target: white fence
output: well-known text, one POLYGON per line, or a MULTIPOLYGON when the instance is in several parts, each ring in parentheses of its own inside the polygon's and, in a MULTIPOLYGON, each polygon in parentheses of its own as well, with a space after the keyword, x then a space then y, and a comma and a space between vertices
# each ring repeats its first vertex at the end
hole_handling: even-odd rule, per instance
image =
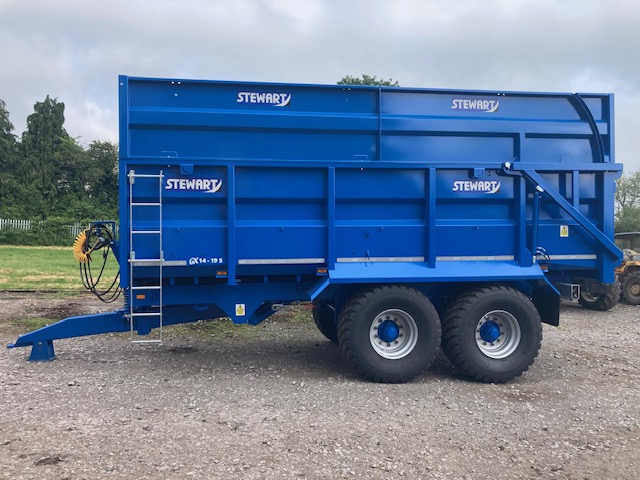
POLYGON ((0 229, 10 228, 11 229, 27 230, 31 230, 32 226, 32 222, 29 220, 4 219, 0 219, 0 229))
MULTIPOLYGON (((38 227, 44 222, 38 221, 25 220, 17 219, 0 219, 0 230, 6 229, 21 230, 25 230, 29 231, 38 227)), ((70 239, 75 239, 79 233, 83 231, 87 226, 77 221, 76 223, 64 226, 64 230, 68 230, 70 239)))

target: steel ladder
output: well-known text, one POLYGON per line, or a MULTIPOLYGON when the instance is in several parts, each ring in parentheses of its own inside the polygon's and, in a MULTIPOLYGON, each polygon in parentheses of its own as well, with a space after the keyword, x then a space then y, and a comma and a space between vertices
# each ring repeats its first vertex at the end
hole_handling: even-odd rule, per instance
POLYGON ((129 233, 129 305, 130 339, 132 343, 145 344, 154 343, 163 344, 163 291, 162 284, 164 259, 162 226, 163 222, 162 212, 163 208, 162 196, 164 175, 162 170, 157 174, 140 174, 131 169, 128 174, 129 184, 129 220, 130 224, 129 233), (158 320, 159 336, 153 339, 141 339, 134 331, 135 319, 141 319, 145 317, 150 317, 158 320), (139 258, 136 254, 135 243, 138 237, 157 237, 158 257, 151 257, 139 258), (137 184, 158 181, 157 197, 151 201, 136 201, 134 189, 137 179, 141 180, 137 184), (157 225, 135 229, 134 212, 139 209, 157 209, 157 215, 150 218, 158 218, 157 225), (156 267, 158 274, 156 283, 149 285, 137 285, 134 277, 135 267, 156 267), (147 308, 143 311, 136 311, 135 304, 137 300, 144 300, 147 296, 157 292, 158 298, 158 304, 147 308))

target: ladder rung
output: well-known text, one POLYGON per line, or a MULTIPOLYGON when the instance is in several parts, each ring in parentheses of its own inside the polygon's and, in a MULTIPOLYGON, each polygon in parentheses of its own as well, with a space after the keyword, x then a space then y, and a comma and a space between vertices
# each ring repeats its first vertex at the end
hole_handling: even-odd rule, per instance
POLYGON ((133 230, 132 229, 131 234, 159 234, 162 232, 158 230, 152 230, 144 231, 146 230, 141 230, 137 231, 133 230))
POLYGON ((161 316, 162 314, 162 312, 147 312, 135 313, 131 314, 134 317, 144 317, 161 316))
POLYGON ((133 174, 129 173, 129 177, 138 178, 161 178, 165 175, 161 174, 133 174))
POLYGON ((154 285, 152 286, 137 286, 131 287, 131 290, 159 290, 163 287, 159 285, 154 285))
POLYGON ((161 206, 162 204, 158 202, 133 202, 129 205, 134 206, 161 206))
POLYGON ((159 263, 164 261, 164 259, 130 259, 129 261, 135 264, 136 263, 142 263, 140 264, 149 263, 159 263))
POLYGON ((161 344, 164 342, 160 339, 156 340, 133 340, 132 338, 131 343, 136 344, 161 344))

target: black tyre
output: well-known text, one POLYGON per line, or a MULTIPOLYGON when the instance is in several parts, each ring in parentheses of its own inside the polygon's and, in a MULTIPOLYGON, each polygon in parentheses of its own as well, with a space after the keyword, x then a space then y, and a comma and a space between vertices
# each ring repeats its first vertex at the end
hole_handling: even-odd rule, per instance
POLYGON ((388 383, 400 383, 409 381, 430 366, 434 359, 441 340, 441 327, 439 317, 432 303, 420 292, 409 287, 393 285, 374 288, 354 296, 345 304, 340 316, 338 328, 338 337, 341 350, 346 358, 359 374, 372 381, 388 383))
POLYGON ((315 323, 319 330, 327 339, 336 344, 338 343, 336 315, 334 307, 325 301, 319 300, 313 302, 313 316, 315 323))
POLYGON ((587 291, 583 290, 579 299, 578 300, 579 304, 585 308, 597 311, 606 311, 611 309, 619 302, 621 294, 621 287, 620 282, 616 281, 612 288, 608 293, 598 294, 591 294, 587 291))
POLYGON ((539 351, 542 338, 541 318, 533 303, 519 291, 505 286, 492 286, 473 290, 463 294, 453 301, 443 323, 443 350, 452 363, 465 374, 478 381, 489 383, 501 383, 506 382, 522 374, 531 366, 539 351))
POLYGON ((624 299, 629 303, 635 305, 640 305, 640 272, 636 271, 637 272, 632 272, 625 276, 624 280, 622 284, 622 294, 624 299))

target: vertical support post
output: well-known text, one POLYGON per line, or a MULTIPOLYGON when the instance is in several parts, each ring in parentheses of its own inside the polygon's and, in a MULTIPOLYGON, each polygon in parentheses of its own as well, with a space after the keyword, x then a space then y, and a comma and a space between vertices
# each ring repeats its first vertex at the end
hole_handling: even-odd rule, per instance
MULTIPOLYGON (((596 173, 597 180, 602 186, 602 196, 598 198, 615 199, 615 189, 618 172, 603 172, 599 173, 596 173)), ((600 220, 601 220, 602 230, 605 235, 610 238, 613 238, 614 234, 614 226, 615 222, 614 209, 614 200, 610 202, 604 202, 600 220)))
MULTIPOLYGON (((128 159, 130 155, 129 115, 129 82, 127 77, 122 75, 118 77, 119 93, 119 136, 120 140, 119 149, 119 178, 123 179, 127 177, 128 159)), ((129 187, 127 182, 119 181, 119 208, 121 232, 125 232, 124 228, 129 228, 129 187)), ((129 273, 128 268, 122 267, 124 259, 128 259, 129 255, 130 247, 128 235, 120 235, 119 250, 119 263, 121 267, 121 272, 120 283, 122 288, 126 290, 129 286, 129 273)))
POLYGON ((526 162, 525 155, 525 151, 524 146, 526 139, 526 135, 520 131, 514 138, 514 149, 513 153, 514 157, 514 161, 526 162))
MULTIPOLYGON (((120 238, 118 244, 119 253, 118 257, 120 268, 120 285, 125 291, 129 286, 129 272, 128 263, 130 247, 129 235, 125 233, 129 227, 130 218, 129 197, 129 183, 124 181, 119 181, 119 198, 120 230, 120 238)), ((120 160, 119 165, 119 172, 120 178, 127 178, 128 174, 127 167, 124 161, 120 160)))
POLYGON ((538 229, 540 208, 541 198, 540 191, 540 187, 536 187, 536 189, 533 194, 532 217, 532 224, 531 241, 530 250, 535 256, 537 248, 538 229))
POLYGON ((607 141, 608 161, 614 164, 615 160, 615 121, 614 123, 615 115, 615 110, 614 95, 610 94, 605 104, 606 112, 608 113, 607 118, 609 125, 609 129, 608 134, 606 137, 607 141))
POLYGON ((527 250, 527 213, 526 202, 527 198, 526 185, 524 178, 520 177, 513 177, 515 195, 514 198, 516 203, 515 207, 515 223, 516 233, 515 237, 516 259, 521 266, 530 266, 532 263, 532 256, 536 252, 527 250))
MULTIPOLYGON (((527 246, 527 195, 526 182, 524 178, 514 177, 515 202, 516 226, 517 231, 515 236, 516 240, 516 259, 521 266, 528 266, 532 265, 535 251, 528 251, 527 246)), ((520 132, 514 136, 514 147, 513 151, 514 161, 525 162, 525 151, 524 147, 526 140, 526 133, 520 132)))
POLYGON ((572 190, 572 196, 573 204, 574 208, 579 209, 580 203, 580 173, 577 169, 571 172, 572 178, 571 176, 572 190))
POLYGON ((377 153, 377 160, 380 161, 382 160, 382 154, 381 150, 382 144, 382 127, 381 123, 382 107, 381 102, 382 104, 382 87, 378 87, 378 106, 377 104, 378 109, 378 129, 377 146, 378 144, 377 153))
POLYGON ((425 228, 424 232, 425 238, 425 262, 430 267, 435 267, 436 259, 436 175, 436 168, 433 167, 425 169, 425 228))
POLYGON ((227 223, 228 235, 227 239, 228 243, 227 254, 227 272, 228 276, 227 283, 230 285, 236 285, 236 267, 237 263, 236 254, 236 215, 235 172, 235 166, 229 164, 227 167, 227 223))
POLYGON ((336 224, 335 220, 336 214, 336 187, 335 180, 336 176, 335 167, 329 167, 327 173, 327 247, 326 258, 328 270, 331 270, 335 268, 336 254, 336 224))

